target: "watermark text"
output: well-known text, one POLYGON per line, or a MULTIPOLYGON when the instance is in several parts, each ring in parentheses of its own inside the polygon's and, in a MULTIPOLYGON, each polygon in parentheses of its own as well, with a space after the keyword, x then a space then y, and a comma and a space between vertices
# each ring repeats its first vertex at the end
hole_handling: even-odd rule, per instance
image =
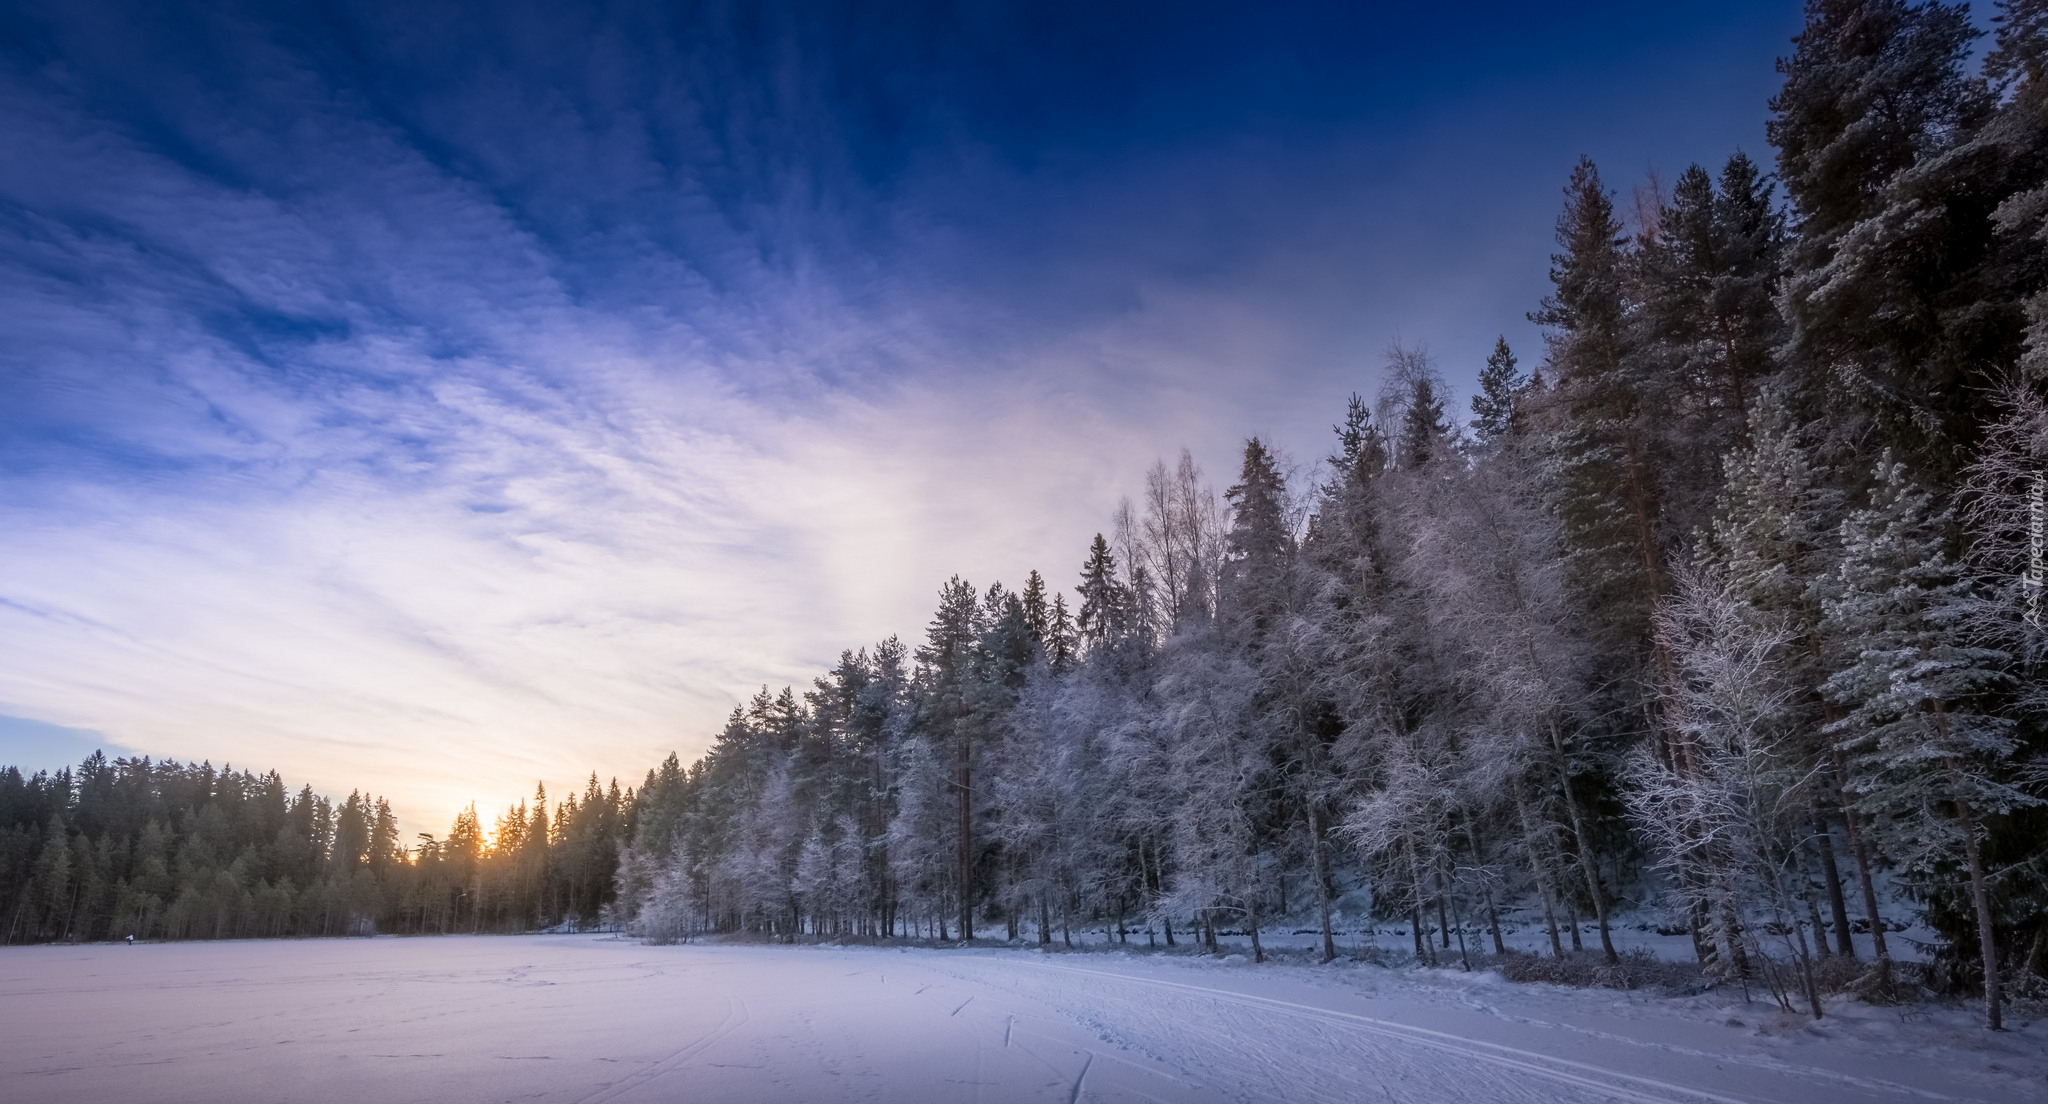
POLYGON ((2044 560, 2048 560, 2048 555, 2044 555, 2044 535, 2048 535, 2048 472, 2038 471, 2033 474, 2029 489, 2029 552, 2028 565, 2022 580, 2027 624, 2037 629, 2042 627, 2043 607, 2044 560))

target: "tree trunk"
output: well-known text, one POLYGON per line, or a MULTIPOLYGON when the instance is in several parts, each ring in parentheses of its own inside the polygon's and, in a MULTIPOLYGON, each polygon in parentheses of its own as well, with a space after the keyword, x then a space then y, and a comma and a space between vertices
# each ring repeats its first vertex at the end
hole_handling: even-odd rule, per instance
POLYGON ((1989 898, 1988 880, 1984 870, 1979 826, 1968 800, 1958 799, 1956 804, 1967 853, 1973 907, 1976 913, 1980 952, 1985 977, 1986 1023, 1989 1030, 2002 1031, 2002 988, 1994 936, 1994 927, 1989 898))
POLYGON ((1460 954, 1462 968, 1466 973, 1471 971, 1471 963, 1463 930, 1463 921, 1461 911, 1454 910, 1453 917, 1457 932, 1457 941, 1460 954))
MULTIPOLYGON (((1816 842, 1835 929, 1837 950, 1841 957, 1856 958, 1850 929, 1845 898, 1830 829, 1824 817, 1815 816, 1816 842)), ((1826 940, 1817 933, 1816 941, 1822 953, 1826 953, 1826 940)))
POLYGON ((1806 878, 1806 872, 1802 862, 1799 869, 1802 885, 1801 897, 1808 913, 1808 921, 1814 933, 1818 957, 1827 957, 1830 952, 1827 942, 1826 929, 1820 915, 1810 882, 1806 878))
POLYGON ((1446 907, 1447 894, 1440 874, 1435 876, 1436 888, 1436 901, 1439 923, 1439 938, 1442 949, 1448 950, 1451 944, 1451 926, 1446 907))
POLYGON ((962 942, 973 939, 973 900, 972 885, 973 863, 971 776, 965 732, 959 736, 957 779, 958 793, 958 872, 957 881, 959 897, 958 930, 962 942))
POLYGON ((1860 818, 1844 789, 1847 776, 1845 757, 1838 746, 1831 744, 1830 749, 1836 782, 1838 805, 1842 813, 1844 826, 1857 867, 1862 898, 1872 936, 1874 952, 1880 971, 1889 972, 1890 959, 1885 936, 1885 927, 1878 905, 1867 844, 1860 829, 1860 818))
POLYGON ((1483 890, 1484 894, 1484 901, 1488 912, 1489 928, 1496 955, 1505 955, 1507 951, 1502 936, 1497 909, 1489 886, 1485 886, 1483 890))
MULTIPOLYGON (((1612 941, 1605 898, 1599 879, 1590 841, 1575 797, 1572 793, 1567 763, 1560 736, 1553 720, 1549 727, 1553 747, 1557 755, 1560 783, 1576 842, 1579 861, 1586 879, 1599 930, 1604 956, 1609 963, 1619 962, 1612 941)), ((1576 950, 1576 927, 1575 923, 1574 930, 1576 950)))
POLYGON ((1536 846, 1536 833, 1533 820, 1520 786, 1516 784, 1514 791, 1518 813, 1523 825, 1525 847, 1539 891, 1548 937, 1555 957, 1562 959, 1562 948, 1554 908, 1555 894, 1546 865, 1542 861, 1536 846))
POLYGON ((1430 965, 1435 965, 1434 956, 1429 949, 1429 941, 1424 935, 1421 908, 1423 891, 1418 862, 1412 837, 1404 836, 1409 868, 1411 887, 1411 915, 1415 938, 1415 951, 1418 962, 1426 962, 1430 965))
POLYGON ((1311 875, 1314 880, 1323 948, 1321 961, 1327 964, 1336 958, 1331 915, 1331 905, 1319 815, 1315 802, 1311 800, 1307 805, 1307 815, 1312 863, 1311 875))

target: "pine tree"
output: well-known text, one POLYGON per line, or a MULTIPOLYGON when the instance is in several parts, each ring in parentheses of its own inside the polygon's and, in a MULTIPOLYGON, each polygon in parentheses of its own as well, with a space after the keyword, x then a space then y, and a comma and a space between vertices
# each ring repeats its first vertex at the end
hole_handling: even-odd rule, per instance
POLYGON ((1518 371, 1516 359, 1503 336, 1497 337, 1496 345, 1479 376, 1479 392, 1471 399, 1474 416, 1473 429, 1482 443, 1489 444, 1518 430, 1520 422, 1517 406, 1531 385, 1528 377, 1518 371))
POLYGON ((1294 551, 1294 540, 1287 516, 1288 507, 1285 484, 1273 455, 1255 436, 1245 443, 1239 481, 1226 491, 1225 497, 1232 507, 1232 517, 1225 539, 1225 564, 1222 593, 1233 617, 1250 618, 1250 631, 1255 635, 1268 622, 1278 599, 1275 589, 1294 551))
POLYGON ((1985 75, 2008 96, 1977 137, 1978 143, 1995 150, 1996 163, 2010 182, 2009 192, 1993 212, 1996 262, 2002 267, 2006 287, 2020 298, 2025 327, 2024 346, 2017 363, 2020 377, 2037 389, 2048 388, 2048 78, 2048 0, 2005 0, 2000 4, 1994 48, 1985 59, 1985 75))
POLYGON ((1665 408, 1652 425, 1659 435, 1658 493, 1670 527, 1684 533, 1705 524, 1718 480, 1719 457, 1741 443, 1751 402, 1774 368, 1772 352, 1781 339, 1782 324, 1773 298, 1782 271, 1783 218, 1772 206, 1769 183, 1747 157, 1737 153, 1726 162, 1717 185, 1704 168, 1694 164, 1681 175, 1654 223, 1641 236, 1631 262, 1635 354, 1651 381, 1646 390, 1665 408))
POLYGON ((1421 468, 1444 451, 1451 437, 1451 428, 1445 418, 1444 404, 1437 398, 1435 383, 1425 376, 1413 381, 1403 417, 1400 451, 1402 466, 1407 469, 1421 468))
POLYGON ((1078 653, 1079 633, 1068 611, 1063 592, 1056 592, 1053 599, 1051 616, 1048 629, 1047 648, 1049 662, 1055 673, 1064 673, 1070 669, 1078 653))
POLYGON ((1050 611, 1046 595, 1046 587, 1043 577, 1034 569, 1029 572, 1021 600, 1026 623, 1033 640, 1042 647, 1048 646, 1051 627, 1050 611))
POLYGON ((1088 557, 1083 566, 1078 590, 1081 600, 1076 627, 1083 646, 1091 652, 1106 648, 1118 640, 1124 628, 1129 601, 1128 591, 1118 577, 1116 560, 1102 534, 1097 533, 1091 544, 1088 557))
POLYGON ((1963 6, 1937 3, 1910 5, 1903 0, 1807 0, 1804 29, 1794 39, 1795 53, 1777 63, 1785 83, 1771 101, 1767 135, 1779 155, 1779 174, 1800 220, 1799 266, 1809 271, 1824 266, 1846 228, 1880 210, 1883 185, 1964 127, 1983 106, 1961 70, 1961 60, 1975 34, 1963 6))
POLYGON ((1555 291, 1530 318, 1552 329, 1546 336, 1553 389, 1546 401, 1553 506, 1561 520, 1573 572, 1589 615, 1606 630, 1611 648, 1624 656, 1641 652, 1649 638, 1649 618, 1663 584, 1664 541, 1649 404, 1640 364, 1626 356, 1623 238, 1610 198, 1592 161, 1582 158, 1571 174, 1556 232, 1562 252, 1553 255, 1551 276, 1555 291))
MULTIPOLYGON (((1385 438, 1373 422, 1370 408, 1358 394, 1349 397, 1345 423, 1333 428, 1338 438, 1338 453, 1328 460, 1334 476, 1320 491, 1319 511, 1304 542, 1327 582, 1325 599, 1336 613, 1356 619, 1372 615, 1386 589, 1386 556, 1381 544, 1380 505, 1376 491, 1389 462, 1385 438)), ((1362 627, 1355 623, 1345 635, 1354 634, 1362 627)))
POLYGON ((980 645, 987 625, 984 610, 972 585, 956 576, 941 590, 940 605, 917 656, 923 675, 925 726, 936 756, 949 761, 954 814, 951 830, 955 847, 952 875, 959 939, 968 940, 974 937, 974 909, 977 902, 974 783, 982 736, 976 713, 976 681, 980 673, 980 645))
POLYGON ((2048 279, 2037 250, 2000 238, 1993 213, 2014 194, 2039 186, 2048 154, 2037 120, 1988 131, 2001 115, 1982 81, 1969 79, 1964 66, 1976 32, 1961 5, 1907 5, 1900 0, 1813 0, 1794 57, 1781 63, 1786 85, 1773 103, 1772 139, 1779 149, 1780 175, 1801 222, 1782 303, 1793 326, 1787 352, 1803 389, 1806 408, 1831 412, 1843 442, 1867 435, 1869 427, 1938 478, 1951 477, 1988 414, 1987 385, 2020 356, 2025 322, 2022 300, 2048 279))
MULTIPOLYGON (((1730 454, 1714 526, 1711 554, 1735 597, 1769 628, 1786 633, 1787 644, 1774 660, 1795 696, 1785 705, 1795 730, 1817 736, 1835 714, 1820 689, 1827 676, 1821 604, 1838 557, 1837 525, 1843 511, 1840 494, 1824 485, 1785 407, 1774 394, 1765 393, 1752 408, 1748 447, 1730 454)), ((1846 766, 1838 747, 1824 738, 1808 740, 1802 748, 1831 797, 1818 813, 1825 818, 1831 804, 1843 822, 1858 869, 1864 909, 1878 959, 1888 961, 1889 955, 1872 875, 1872 861, 1857 810, 1839 794, 1846 766)), ((1831 839, 1823 821, 1815 834, 1834 918, 1839 954, 1855 956, 1831 839)))
POLYGON ((1919 878, 1940 878, 1957 862, 1966 867, 1984 977, 1987 1025, 1999 1029, 2002 993, 1984 848, 1989 821, 2037 801, 2009 783, 2009 762, 2017 748, 2011 720, 1992 711, 1996 696, 2010 680, 2007 655, 1958 637, 1955 625, 1970 584, 1944 547, 1952 518, 1908 478, 1905 465, 1886 454, 1879 464, 1871 503, 1844 522, 1837 592, 1826 601, 1826 633, 1836 644, 1837 665, 1825 691, 1846 712, 1828 728, 1847 754, 1850 789, 1893 859, 1919 878))

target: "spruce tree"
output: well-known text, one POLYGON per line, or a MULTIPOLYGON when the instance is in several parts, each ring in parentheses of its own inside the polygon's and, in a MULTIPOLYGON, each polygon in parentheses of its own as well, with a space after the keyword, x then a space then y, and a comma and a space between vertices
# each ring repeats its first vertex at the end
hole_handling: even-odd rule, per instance
POLYGON ((1905 465, 1886 454, 1877 467, 1871 503, 1844 522, 1836 592, 1826 601, 1824 630, 1835 646, 1836 668, 1824 690, 1845 713, 1828 728, 1848 756, 1849 788, 1891 857, 1916 879, 1943 880, 1958 863, 1965 869, 1984 978, 1987 1025, 1995 1030, 2001 1025, 2001 985, 1984 842, 1991 821, 2038 801, 2010 784, 2011 759, 2017 748, 2011 720, 1994 712, 1997 698, 2010 681, 2005 653, 1976 645, 1956 631, 1958 618, 1969 597, 1969 581, 1945 550, 1952 517, 1909 479, 1905 465))
POLYGON ((1273 590, 1293 552, 1294 538, 1288 523, 1286 489, 1275 458, 1256 436, 1245 443, 1239 480, 1224 495, 1233 508, 1231 522, 1225 538, 1224 597, 1229 600, 1234 614, 1251 617, 1253 625, 1263 627, 1274 606, 1273 590))
POLYGON ((1071 668, 1078 652, 1079 633, 1069 613, 1063 592, 1056 592, 1053 597, 1052 612, 1048 627, 1047 648, 1049 662, 1055 673, 1064 673, 1071 668))
POLYGON ((1772 206, 1769 182, 1748 158, 1738 153, 1726 163, 1717 182, 1699 165, 1690 166, 1677 180, 1670 200, 1641 236, 1630 264, 1633 297, 1639 304, 1632 317, 1634 356, 1643 364, 1647 395, 1664 408, 1652 423, 1662 459, 1655 474, 1668 528, 1683 533, 1705 525, 1718 482, 1720 457, 1741 442, 1751 401, 1773 369, 1773 352, 1783 329, 1773 298, 1782 269, 1783 219, 1772 206))
POLYGON ((1042 647, 1047 646, 1051 628, 1050 611, 1047 599, 1044 579, 1038 571, 1034 569, 1029 572, 1021 601, 1027 627, 1033 640, 1042 647))
POLYGON ((1986 75, 2006 96, 1995 116, 1976 137, 1979 143, 1997 149, 1997 163, 2010 177, 2012 188, 1992 214, 1998 240, 1993 247, 2011 291, 2020 297, 2025 331, 2018 361, 2019 375, 2038 391, 2048 391, 2048 0, 2008 0, 2000 4, 1994 47, 1985 60, 1986 75))
POLYGON ((1836 714, 1820 689, 1827 676, 1821 605, 1838 558, 1839 493, 1825 485, 1785 407, 1775 394, 1765 393, 1751 408, 1749 446, 1729 455, 1712 534, 1711 559, 1745 609, 1768 629, 1785 633, 1786 645, 1773 656, 1783 681, 1794 693, 1785 706, 1789 725, 1804 738, 1797 744, 1829 799, 1818 807, 1816 839, 1836 931, 1838 953, 1855 956, 1839 873, 1824 817, 1837 814, 1843 822, 1860 878, 1862 901, 1878 959, 1888 962, 1889 954, 1874 884, 1870 850, 1854 805, 1840 798, 1845 764, 1838 747, 1820 733, 1836 714))
POLYGON ((1545 406, 1553 507, 1561 520, 1574 578, 1590 617, 1603 628, 1610 647, 1620 656, 1640 654, 1649 638, 1650 613, 1662 588, 1664 553, 1651 414, 1640 364, 1626 355, 1623 239, 1610 197, 1590 159, 1582 158, 1571 174, 1555 236, 1562 250, 1551 258, 1554 292, 1530 318, 1550 328, 1547 338, 1552 389, 1545 406))
POLYGON ((1426 377, 1413 381, 1404 413, 1400 442, 1401 463, 1404 468, 1413 469, 1425 466, 1435 457, 1443 452, 1451 437, 1451 428, 1445 418, 1444 404, 1437 396, 1434 382, 1426 377))
POLYGON ((1116 642, 1123 631, 1129 600, 1127 589, 1118 576, 1116 561, 1103 534, 1097 533, 1091 543, 1088 557, 1083 566, 1078 591, 1081 600, 1076 625, 1079 638, 1084 648, 1090 651, 1101 650, 1116 642))
POLYGON ((1519 421, 1517 405, 1530 386, 1528 377, 1518 371, 1516 358, 1502 335, 1497 337, 1496 344, 1479 376, 1479 391, 1472 399, 1474 431, 1482 443, 1489 444, 1517 430, 1519 421))
POLYGON ((1774 102, 1770 137, 1779 150, 1780 175, 1799 219, 1799 233, 1781 303, 1793 329, 1785 351, 1802 390, 1803 409, 1829 414, 1844 445, 1871 432, 1939 480, 1953 476, 1988 412, 1989 384, 2020 358, 2025 322, 2023 300, 2048 278, 2037 248, 2000 237, 1994 215, 2007 199, 2040 185, 2048 153, 2039 118, 2021 120, 1999 110, 1983 82, 1969 78, 1964 65, 1977 32, 1962 5, 1908 5, 1899 0, 1813 0, 1794 56, 1780 63, 1786 83, 1774 102))

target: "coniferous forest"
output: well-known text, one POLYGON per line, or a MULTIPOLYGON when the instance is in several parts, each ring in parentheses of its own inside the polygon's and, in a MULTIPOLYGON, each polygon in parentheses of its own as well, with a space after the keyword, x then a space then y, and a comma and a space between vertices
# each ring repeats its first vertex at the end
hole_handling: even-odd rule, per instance
POLYGON ((658 941, 713 933, 1063 942, 1084 927, 1181 947, 1306 925, 1334 958, 1340 926, 1385 920, 1434 962, 1458 939, 1503 954, 1502 925, 1541 931, 1550 953, 1616 959, 1617 916, 1687 932, 1709 977, 1759 979, 1786 1005, 1820 1014, 1829 976, 1879 997, 1920 986, 1983 993, 1993 1027, 2005 996, 2048 993, 2048 635, 2042 629, 2042 502, 2048 440, 2048 1, 2005 0, 1986 42, 1961 4, 1812 0, 1768 111, 1774 165, 1741 154, 1621 191, 1583 159, 1565 181, 1538 351, 1498 345, 1484 366, 1443 366, 1415 346, 1389 349, 1374 394, 1352 398, 1321 455, 1292 458, 1253 438, 1232 471, 1207 477, 1187 452, 1156 464, 1083 553, 1072 591, 1064 568, 1008 585, 949 580, 921 637, 848 651, 810 686, 753 696, 694 764, 672 756, 637 787, 513 808, 488 844, 473 812, 441 840, 400 841, 383 804, 356 794, 337 804, 268 776, 126 760, 30 779, 0 774, 0 899, 11 940, 501 930, 615 919, 658 941), (1910 921, 1932 930, 1923 966, 1887 940, 1910 921), (1469 413, 1453 409, 1451 379, 1478 370, 1469 413))
POLYGON ((279 775, 137 758, 107 759, 97 751, 76 769, 24 776, 12 766, 0 770, 0 942, 75 941, 125 938, 203 938, 524 931, 563 924, 595 925, 609 900, 621 840, 629 836, 633 795, 591 777, 585 791, 550 807, 544 790, 509 808, 487 828, 472 807, 458 814, 445 839, 425 834, 403 841, 388 801, 356 791, 336 802, 303 786, 294 794, 279 775))

